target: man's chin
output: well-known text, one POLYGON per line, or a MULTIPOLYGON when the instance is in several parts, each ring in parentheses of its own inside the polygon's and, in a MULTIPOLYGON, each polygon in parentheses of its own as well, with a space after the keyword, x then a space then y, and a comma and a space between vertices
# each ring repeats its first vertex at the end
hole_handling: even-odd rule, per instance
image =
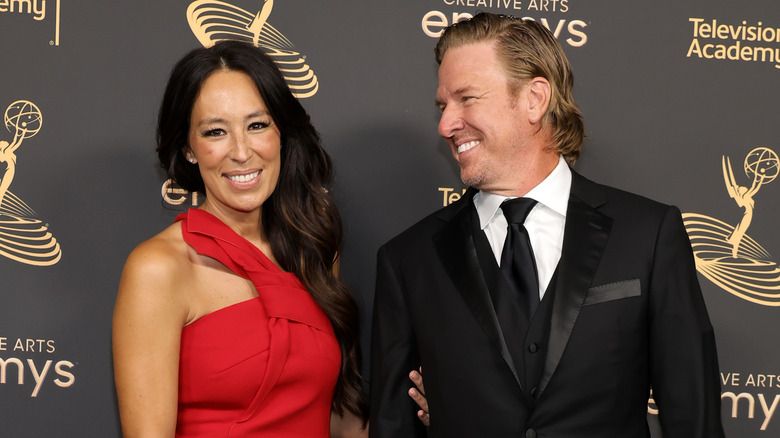
POLYGON ((482 179, 475 176, 463 175, 465 174, 461 173, 461 180, 465 186, 472 187, 478 189, 482 186, 482 179))
POLYGON ((484 168, 481 168, 474 163, 464 166, 463 163, 459 163, 460 175, 462 181, 464 185, 478 189, 485 184, 487 173, 484 168))

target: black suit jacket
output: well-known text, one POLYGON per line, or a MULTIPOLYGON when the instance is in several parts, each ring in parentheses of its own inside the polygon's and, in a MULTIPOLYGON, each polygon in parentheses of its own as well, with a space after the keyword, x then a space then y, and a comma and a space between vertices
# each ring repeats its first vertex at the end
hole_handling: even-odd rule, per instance
POLYGON ((407 394, 410 385, 408 372, 422 365, 431 418, 430 437, 492 437, 605 438, 648 437, 647 402, 651 384, 657 405, 664 438, 708 438, 724 436, 720 421, 720 389, 715 341, 698 282, 689 241, 677 208, 592 182, 574 172, 552 309, 549 344, 537 354, 545 354, 543 371, 534 398, 526 397, 506 342, 476 252, 471 225, 472 189, 459 201, 427 217, 380 248, 373 322, 370 436, 376 438, 427 436, 415 414, 416 407, 407 394))

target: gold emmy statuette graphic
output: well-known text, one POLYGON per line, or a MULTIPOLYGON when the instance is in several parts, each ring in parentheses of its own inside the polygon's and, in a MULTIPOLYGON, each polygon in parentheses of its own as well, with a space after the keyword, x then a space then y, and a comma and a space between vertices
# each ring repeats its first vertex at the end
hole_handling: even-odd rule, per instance
POLYGON ((227 40, 246 41, 264 49, 276 62, 293 94, 299 98, 306 98, 315 95, 319 86, 317 77, 305 61, 305 57, 295 50, 293 44, 280 32, 267 22, 273 6, 273 0, 265 0, 256 15, 238 7, 219 0, 198 0, 191 3, 187 10, 187 17, 190 28, 201 44, 205 47, 210 47, 218 41, 227 40))
POLYGON ((777 154, 769 148, 759 147, 749 152, 744 161, 744 172, 751 181, 750 186, 740 185, 735 177, 729 157, 722 157, 722 171, 727 192, 739 208, 744 209, 744 213, 740 221, 733 226, 712 217, 694 213, 683 213, 685 225, 692 244, 697 270, 715 284, 734 295, 754 303, 769 306, 780 306, 780 269, 769 253, 755 240, 748 235, 747 231, 753 218, 755 203, 754 197, 763 186, 773 181, 778 175, 780 168, 780 161, 777 154))
POLYGON ((42 127, 42 115, 37 106, 29 101, 19 100, 9 105, 4 114, 4 125, 14 135, 11 142, 0 140, 0 255, 18 262, 38 266, 47 266, 55 264, 60 260, 61 252, 58 242, 48 231, 48 226, 36 217, 36 213, 23 201, 8 190, 16 172, 16 151, 21 145, 23 141, 36 135, 42 127))

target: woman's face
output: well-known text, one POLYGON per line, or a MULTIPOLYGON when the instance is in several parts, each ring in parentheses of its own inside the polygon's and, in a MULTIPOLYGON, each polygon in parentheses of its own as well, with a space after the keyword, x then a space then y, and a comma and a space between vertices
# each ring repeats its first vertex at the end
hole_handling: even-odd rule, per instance
POLYGON ((280 133, 252 79, 245 73, 227 70, 217 70, 206 79, 195 102, 191 115, 188 147, 184 150, 187 160, 195 159, 205 186, 207 198, 202 208, 223 218, 238 213, 258 212, 263 203, 270 197, 276 187, 280 170, 280 133))

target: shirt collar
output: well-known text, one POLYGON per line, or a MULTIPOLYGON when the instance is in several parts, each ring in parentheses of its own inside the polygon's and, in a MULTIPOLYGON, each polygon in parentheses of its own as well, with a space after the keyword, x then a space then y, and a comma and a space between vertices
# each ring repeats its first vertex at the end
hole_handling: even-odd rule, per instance
MULTIPOLYGON (((563 157, 559 155, 559 162, 550 174, 541 182, 524 196, 534 200, 565 218, 567 209, 571 185, 571 170, 563 157)), ((480 222, 481 230, 485 228, 499 212, 500 205, 508 197, 487 192, 479 191, 473 198, 480 222)))

